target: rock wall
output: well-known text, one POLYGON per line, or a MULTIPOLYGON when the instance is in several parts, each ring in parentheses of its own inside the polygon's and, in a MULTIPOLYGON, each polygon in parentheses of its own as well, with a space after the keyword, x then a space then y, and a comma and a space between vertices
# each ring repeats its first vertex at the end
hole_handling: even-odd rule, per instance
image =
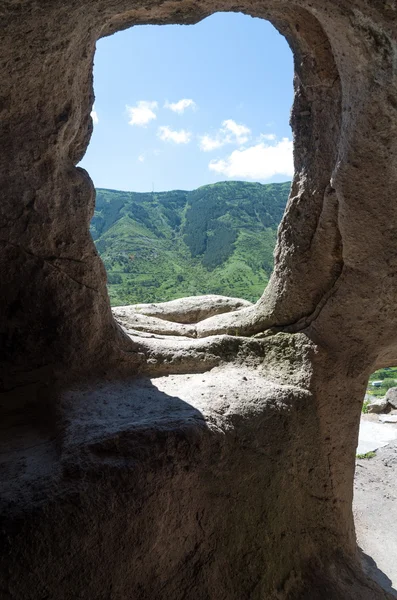
POLYGON ((378 366, 397 363, 397 323, 396 230, 394 192, 396 185, 396 1, 296 0, 292 2, 243 0, 136 2, 126 0, 64 1, 2 0, 0 122, 0 276, 1 473, 2 564, 0 586, 2 597, 17 599, 99 598, 249 599, 384 598, 388 597, 362 574, 357 556, 351 507, 355 449, 362 398, 369 373, 378 366), (288 206, 279 231, 274 274, 258 304, 205 319, 193 326, 197 340, 129 335, 113 319, 106 290, 106 275, 88 231, 96 194, 88 174, 75 166, 84 154, 92 131, 92 63, 97 38, 136 24, 193 23, 218 10, 231 10, 269 19, 289 41, 295 57, 295 99, 291 117, 295 148, 295 174, 288 206))

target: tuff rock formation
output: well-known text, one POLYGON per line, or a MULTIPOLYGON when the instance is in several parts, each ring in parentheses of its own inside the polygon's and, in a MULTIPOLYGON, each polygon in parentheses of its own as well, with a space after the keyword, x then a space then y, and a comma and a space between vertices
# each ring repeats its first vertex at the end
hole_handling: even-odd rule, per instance
MULTIPOLYGON (((203 296, 192 296, 160 303, 132 305, 129 308, 129 312, 150 316, 173 322, 184 324, 194 324, 212 316, 238 310, 244 307, 252 306, 252 303, 246 300, 233 298, 217 295, 207 295, 203 296)), ((124 307, 115 307, 112 312, 116 317, 126 308, 124 307)))
POLYGON ((352 513, 352 489, 360 410, 369 373, 378 367, 397 363, 397 302, 395 193, 397 173, 396 0, 168 0, 163 2, 135 0, 1 0, 0 155, 1 393, 0 596, 6 600, 134 599, 211 600, 371 600, 390 597, 363 574, 357 551, 352 513), (279 231, 273 276, 258 304, 191 323, 196 339, 180 337, 174 323, 163 320, 171 335, 145 333, 129 334, 113 320, 106 289, 106 274, 87 229, 96 198, 89 174, 76 166, 86 150, 92 130, 92 66, 96 39, 135 24, 194 23, 216 11, 229 10, 269 19, 288 40, 295 57, 295 99, 291 117, 295 148, 295 174, 287 209, 279 231))

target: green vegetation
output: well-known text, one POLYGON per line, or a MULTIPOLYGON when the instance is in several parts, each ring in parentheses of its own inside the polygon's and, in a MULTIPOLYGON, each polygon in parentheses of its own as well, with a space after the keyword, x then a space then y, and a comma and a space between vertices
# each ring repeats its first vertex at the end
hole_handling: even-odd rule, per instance
POLYGON ((383 397, 386 393, 389 388, 397 386, 397 367, 386 367, 376 371, 370 376, 368 386, 367 393, 376 397, 383 397), (381 382, 374 386, 372 382, 381 382))
POLYGON ((277 228, 282 217, 290 189, 290 183, 262 185, 258 183, 236 182, 224 182, 202 187, 190 192, 177 190, 157 193, 138 193, 98 189, 95 213, 91 223, 91 233, 107 270, 109 294, 112 306, 154 301, 164 301, 185 296, 211 293, 242 297, 254 302, 259 298, 269 279, 273 266, 273 257, 277 228))
POLYGON ((364 454, 357 454, 356 457, 358 459, 370 459, 375 457, 376 455, 376 453, 372 451, 370 451, 364 454))
POLYGON ((368 407, 371 402, 370 400, 365 400, 363 403, 362 408, 362 412, 363 414, 367 414, 368 412, 368 407))

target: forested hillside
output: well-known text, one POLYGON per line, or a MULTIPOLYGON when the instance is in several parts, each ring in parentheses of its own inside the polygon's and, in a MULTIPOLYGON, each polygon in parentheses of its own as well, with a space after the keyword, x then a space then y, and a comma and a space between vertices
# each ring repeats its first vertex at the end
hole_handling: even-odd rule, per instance
POLYGON ((108 287, 112 305, 168 300, 184 296, 213 293, 241 297, 255 302, 263 291, 272 270, 276 232, 288 198, 290 183, 262 185, 258 183, 225 182, 204 186, 193 191, 175 191, 155 193, 139 193, 97 189, 96 208, 91 224, 91 232, 108 274, 108 287))

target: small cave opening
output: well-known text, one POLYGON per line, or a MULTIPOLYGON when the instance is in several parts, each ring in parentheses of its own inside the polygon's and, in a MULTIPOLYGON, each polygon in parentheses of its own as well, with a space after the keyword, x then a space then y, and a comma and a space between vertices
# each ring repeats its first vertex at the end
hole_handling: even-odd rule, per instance
POLYGON ((395 480, 397 463, 397 366, 388 366, 379 369, 370 375, 362 407, 358 444, 356 452, 356 462, 353 509, 358 544, 364 568, 368 574, 393 596, 397 598, 397 571, 396 567, 397 551, 397 517, 395 480))
POLYGON ((252 303, 260 298, 272 272, 277 230, 287 202, 293 173, 292 138, 289 119, 293 96, 293 66, 292 53, 285 39, 268 21, 237 13, 217 13, 192 26, 168 25, 136 26, 98 41, 94 65, 95 102, 92 114, 94 127, 91 141, 81 165, 90 173, 96 188, 96 205, 90 228, 93 239, 107 271, 107 285, 111 306, 122 306, 210 294, 239 298, 252 303))

